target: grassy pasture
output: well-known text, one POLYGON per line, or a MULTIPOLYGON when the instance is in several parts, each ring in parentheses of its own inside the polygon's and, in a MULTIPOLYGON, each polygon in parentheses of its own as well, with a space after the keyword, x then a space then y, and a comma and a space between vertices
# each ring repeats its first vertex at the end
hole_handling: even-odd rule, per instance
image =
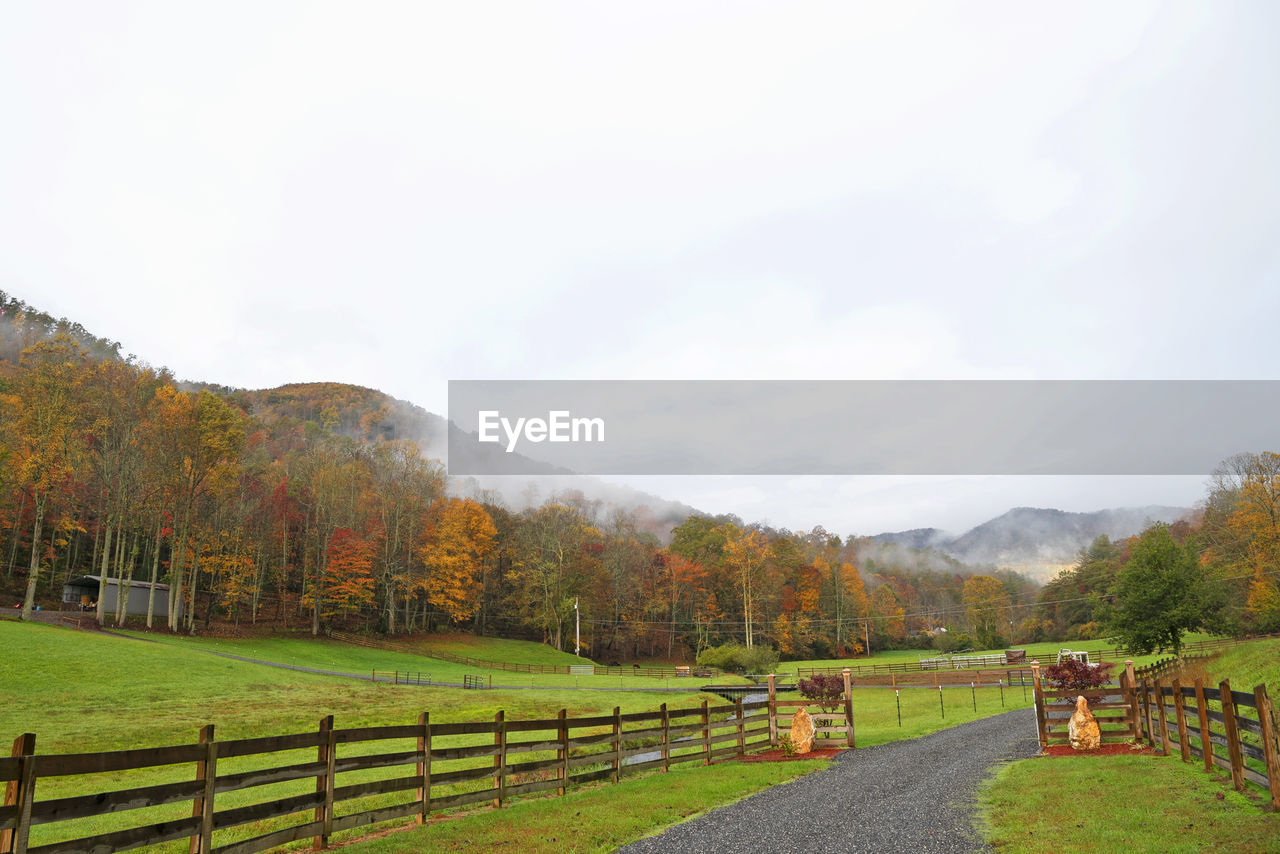
MULTIPOLYGON (((619 690, 649 688, 684 687, 690 680, 647 676, 536 674, 482 668, 429 657, 431 650, 442 649, 450 653, 488 660, 525 664, 592 664, 588 661, 536 643, 475 637, 472 643, 461 643, 454 636, 439 644, 432 635, 405 643, 421 646, 422 654, 370 648, 304 634, 234 639, 195 636, 191 637, 130 631, 124 634, 180 648, 218 652, 264 661, 367 676, 372 671, 399 671, 422 675, 423 680, 462 684, 465 675, 491 676, 494 687, 531 688, 593 688, 619 690)), ((747 682, 739 677, 717 677, 716 682, 747 682)))
MULTIPOLYGON (((430 710, 433 723, 490 719, 503 708, 509 720, 553 717, 562 706, 575 716, 609 713, 615 705, 627 712, 652 710, 665 700, 673 709, 697 706, 702 695, 566 689, 467 691, 461 689, 392 685, 279 669, 206 654, 200 638, 155 644, 43 625, 0 621, 0 683, 5 686, 0 712, 0 742, 30 730, 38 735, 38 754, 83 752, 193 743, 201 725, 215 723, 219 740, 313 731, 322 715, 333 713, 339 728, 415 722, 420 711, 430 710)), ((902 690, 902 727, 898 727, 896 697, 892 689, 857 689, 853 699, 858 742, 862 747, 917 735, 1002 711, 998 690, 987 688, 972 694, 968 688, 944 688, 945 718, 935 689, 902 690)), ((365 656, 385 653, 347 644, 317 643, 309 654, 305 648, 310 641, 287 639, 244 641, 236 653, 278 659, 295 653, 295 661, 360 673, 365 656)), ((191 779, 190 765, 104 775, 40 779, 38 800, 191 779)), ((33 828, 32 845, 109 831, 140 822, 180 818, 190 806, 176 805, 33 828)), ((736 798, 772 781, 751 773, 738 785, 741 766, 711 767, 699 781, 680 784, 706 791, 708 799, 690 801, 690 809, 714 806, 714 797, 736 798)), ((218 796, 218 810, 306 792, 314 783, 303 780, 218 796)), ((653 803, 624 824, 638 835, 686 814, 672 809, 658 781, 653 803)), ((232 773, 313 760, 314 750, 220 761, 219 772, 232 773)), ((345 746, 342 755, 413 749, 407 741, 345 746)), ((276 829, 271 821, 217 834, 218 844, 276 829)), ((403 770, 387 769, 345 774, 342 785, 402 774, 403 770)), ((632 791, 630 782, 593 796, 614 801, 632 791)), ((1008 708, 1022 704, 1020 689, 1004 689, 1008 708)), ((395 795, 347 809, 389 805, 395 795)), ((481 743, 485 737, 458 736, 456 745, 481 743)), ((626 676, 624 685, 648 681, 626 676)), ((441 763, 433 770, 446 771, 456 767, 441 763)), ((180 842, 157 848, 178 851, 180 842)))
POLYGON ((1051 851, 1142 852, 1165 854, 1198 854, 1201 850, 1258 854, 1280 852, 1280 815, 1262 812, 1256 803, 1194 765, 1185 765, 1175 756, 1156 756, 1040 757, 1004 765, 980 796, 986 840, 995 850, 1016 854, 1051 851))

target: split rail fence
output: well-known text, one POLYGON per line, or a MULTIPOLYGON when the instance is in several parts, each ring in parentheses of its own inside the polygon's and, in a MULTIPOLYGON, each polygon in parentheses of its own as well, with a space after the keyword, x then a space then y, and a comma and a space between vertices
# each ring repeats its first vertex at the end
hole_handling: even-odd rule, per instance
POLYGON ((1142 680, 1136 691, 1141 704, 1141 731, 1147 743, 1169 755, 1176 749, 1184 762, 1191 762, 1193 757, 1202 760, 1206 772, 1218 768, 1229 772, 1235 789, 1244 792, 1248 782, 1268 791, 1272 806, 1280 810, 1280 745, 1277 741, 1277 721, 1274 707, 1264 684, 1255 686, 1252 692, 1234 691, 1226 679, 1214 687, 1206 687, 1204 678, 1195 678, 1191 685, 1184 685, 1178 677, 1168 679, 1142 680))
MULTIPOLYGON (((657 711, 569 717, 566 710, 547 720, 508 720, 500 710, 492 720, 433 723, 425 711, 415 724, 338 729, 329 715, 314 732, 219 741, 213 725, 203 727, 195 744, 107 752, 52 755, 36 753, 36 735, 27 733, 15 740, 11 757, 0 757, 0 782, 6 786, 0 812, 0 854, 102 854, 186 839, 188 854, 249 854, 307 838, 322 849, 333 834, 383 822, 414 817, 421 824, 431 812, 487 802, 498 808, 512 797, 569 788, 594 781, 618 782, 622 776, 688 762, 708 763, 778 743, 779 717, 790 718, 799 702, 780 702, 772 692, 768 701, 669 709, 665 703, 657 711)), ((852 708, 846 699, 840 716, 815 715, 824 734, 841 734, 853 745, 852 708)))

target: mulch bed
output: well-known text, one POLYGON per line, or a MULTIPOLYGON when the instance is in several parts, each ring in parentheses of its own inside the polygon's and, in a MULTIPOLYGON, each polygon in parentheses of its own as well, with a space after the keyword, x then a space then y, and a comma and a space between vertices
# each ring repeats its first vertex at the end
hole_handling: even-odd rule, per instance
POLYGON ((1071 756, 1149 755, 1156 752, 1146 746, 1136 746, 1130 743, 1102 744, 1098 749, 1087 751, 1074 750, 1069 744, 1052 745, 1042 750, 1041 755, 1054 757, 1071 756))
POLYGON ((808 754, 788 756, 780 749, 760 753, 750 754, 740 757, 735 757, 734 761, 754 763, 755 762, 775 762, 802 761, 814 759, 829 759, 848 748, 842 747, 837 748, 831 747, 824 747, 811 750, 808 754))

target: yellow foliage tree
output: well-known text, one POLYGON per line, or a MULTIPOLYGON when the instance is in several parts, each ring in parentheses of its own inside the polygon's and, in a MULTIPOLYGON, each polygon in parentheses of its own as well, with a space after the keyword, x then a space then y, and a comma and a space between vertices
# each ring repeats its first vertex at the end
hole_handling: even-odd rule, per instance
POLYGON ((427 601, 433 606, 442 609, 453 623, 471 618, 478 606, 480 587, 479 575, 482 563, 492 549, 497 532, 490 516, 480 504, 469 499, 454 498, 437 502, 433 509, 435 518, 427 533, 427 540, 420 550, 420 556, 426 567, 424 583, 427 601))

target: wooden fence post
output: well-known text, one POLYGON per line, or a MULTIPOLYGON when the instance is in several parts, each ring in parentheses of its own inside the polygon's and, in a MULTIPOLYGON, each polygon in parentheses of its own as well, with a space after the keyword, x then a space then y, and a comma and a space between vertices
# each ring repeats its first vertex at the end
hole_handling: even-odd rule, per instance
POLYGON ((662 766, 663 773, 669 772, 671 755, 670 740, 670 717, 667 703, 662 703, 661 708, 662 732, 661 750, 662 766))
POLYGON ((703 699, 701 709, 702 731, 702 737, 704 753, 703 765, 709 765, 711 761, 710 720, 708 700, 703 699))
POLYGON ((322 823, 321 833, 313 838, 313 849, 318 850, 325 848, 332 825, 333 799, 334 786, 336 744, 333 731, 334 715, 328 715, 319 722, 319 731, 326 736, 318 748, 317 762, 325 762, 325 769, 317 776, 316 791, 323 796, 323 803, 316 807, 314 820, 322 823))
POLYGON ((769 726, 769 742, 771 747, 776 747, 778 743, 777 710, 776 689, 776 674, 769 674, 767 678, 768 684, 768 703, 767 710, 769 726))
POLYGON ((1122 689, 1125 694, 1125 700, 1130 705, 1125 715, 1130 726, 1130 736, 1133 741, 1138 741, 1141 737, 1141 729, 1140 710, 1137 693, 1137 681, 1133 661, 1129 659, 1125 661, 1125 666, 1122 677, 1122 689))
POLYGON ((499 710, 495 715, 494 745, 498 747, 498 753, 493 757, 494 777, 493 786, 496 791, 496 796, 492 803, 495 808, 500 808, 505 798, 506 778, 506 737, 505 710, 499 710))
POLYGON ((1032 673, 1034 703, 1036 715, 1039 742, 1042 749, 1047 748, 1048 742, 1046 712, 1040 674, 1040 665, 1038 660, 1033 660, 1030 665, 1032 673))
POLYGON ((613 740, 612 738, 613 756, 611 762, 612 773, 611 776, 611 781, 616 784, 619 780, 619 776, 621 755, 621 718, 620 707, 614 707, 612 728, 613 740))
POLYGON ((1212 743, 1210 739, 1210 723, 1202 678, 1196 677, 1194 682, 1201 739, 1202 758, 1206 771, 1212 772, 1213 768, 1213 758, 1212 743))
POLYGON ((736 736, 737 752, 739 756, 745 755, 745 741, 743 701, 740 695, 735 700, 736 736))
POLYGON ((417 765, 417 773, 422 782, 417 794, 422 807, 415 819, 415 823, 420 825, 425 823, 430 811, 431 789, 431 730, 429 720, 429 712, 423 711, 419 717, 419 724, 420 734, 418 738, 418 745, 419 761, 417 765))
POLYGON ((1145 725, 1146 738, 1149 746, 1154 748, 1156 735, 1152 720, 1150 697, 1150 685, 1145 677, 1141 680, 1142 701, 1143 717, 1145 725))
POLYGON ((1229 679, 1220 682, 1219 687, 1221 694, 1220 700, 1225 724, 1232 779, 1234 787, 1239 791, 1244 792, 1243 758, 1240 743, 1234 700, 1231 694, 1229 679))
POLYGON ((34 784, 34 775, 28 775, 28 766, 32 764, 32 757, 35 751, 36 735, 32 733, 25 733, 13 741, 11 756, 22 758, 18 778, 7 783, 3 802, 4 806, 19 806, 18 825, 15 829, 0 831, 0 854, 9 854, 17 849, 17 837, 22 836, 21 850, 25 850, 27 833, 29 829, 30 806, 25 808, 26 815, 24 820, 23 805, 29 802, 27 789, 34 784))
POLYGON ((559 745, 557 752, 557 758, 560 762, 557 773, 560 784, 557 789, 557 794, 562 797, 565 793, 569 776, 569 730, 567 716, 567 709, 562 708, 558 714, 558 730, 557 734, 559 745))
POLYGON ((1277 743, 1277 736, 1274 725, 1272 705, 1264 683, 1255 687, 1254 693, 1262 736, 1263 747, 1272 807, 1280 811, 1280 754, 1280 747, 1277 743))
POLYGON ((199 830, 190 837, 189 854, 209 854, 212 848, 211 841, 213 827, 214 799, 216 787, 216 774, 217 744, 215 740, 215 728, 212 723, 200 729, 199 743, 206 746, 205 758, 196 763, 196 781, 203 783, 202 793, 193 800, 193 817, 199 817, 201 821, 199 830))
POLYGON ((1163 687, 1158 677, 1154 684, 1154 696, 1157 707, 1161 745, 1164 755, 1169 755, 1171 746, 1168 730, 1166 711, 1163 695, 1163 687))
POLYGON ((846 729, 846 741, 848 749, 856 746, 855 737, 854 720, 852 704, 851 675, 851 669, 847 667, 842 670, 844 695, 844 709, 846 729))
POLYGON ((1185 716, 1185 707, 1181 683, 1178 678, 1173 678, 1172 683, 1173 697, 1181 757, 1183 762, 1190 762, 1190 750, 1188 740, 1188 731, 1185 716))

